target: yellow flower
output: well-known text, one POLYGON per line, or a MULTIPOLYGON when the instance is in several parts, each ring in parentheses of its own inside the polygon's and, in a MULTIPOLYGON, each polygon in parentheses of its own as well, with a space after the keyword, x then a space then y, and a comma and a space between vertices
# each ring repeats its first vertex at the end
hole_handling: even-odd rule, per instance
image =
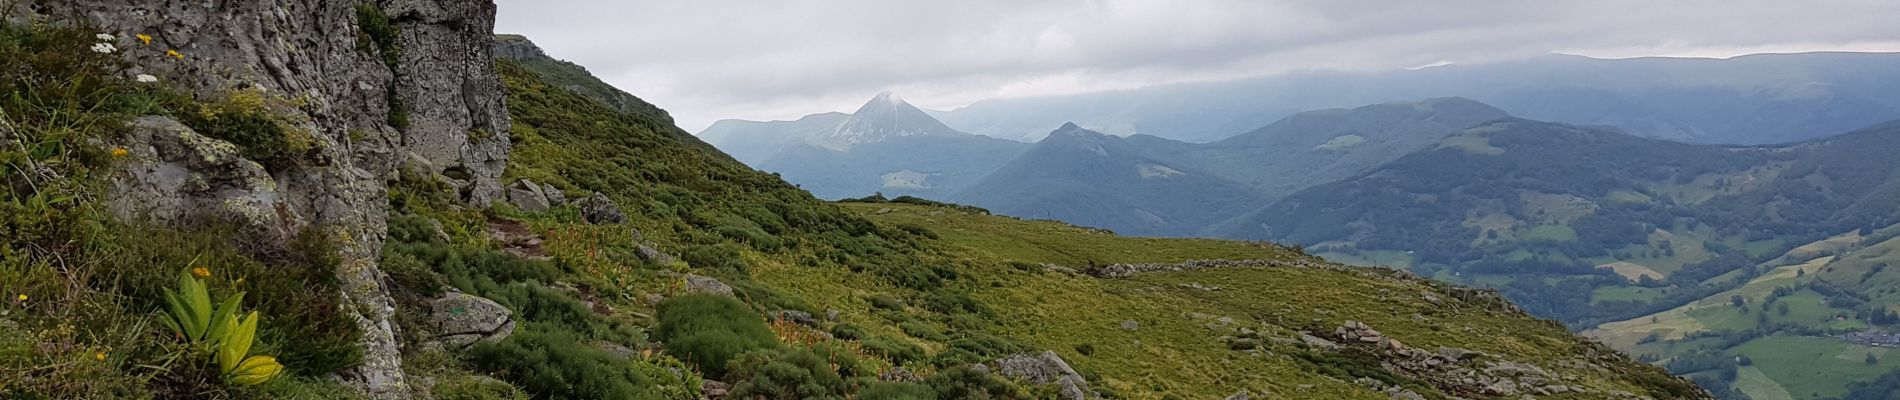
POLYGON ((128 150, 122 147, 116 147, 112 149, 111 148, 110 153, 112 157, 122 157, 126 156, 129 152, 128 150))
POLYGON ((176 50, 167 50, 165 55, 180 60, 184 59, 184 55, 176 50))
POLYGON ((106 360, 107 356, 105 352, 101 351, 102 352, 96 352, 93 357, 97 360, 102 361, 106 360))
POLYGON ((153 37, 147 34, 138 34, 134 36, 144 44, 148 45, 152 43, 153 37))
POLYGON ((208 277, 212 274, 210 272, 207 268, 201 267, 194 267, 191 271, 192 274, 199 277, 208 277))
POLYGON ((20 302, 23 302, 28 300, 28 295, 24 294, 19 294, 16 299, 20 302))

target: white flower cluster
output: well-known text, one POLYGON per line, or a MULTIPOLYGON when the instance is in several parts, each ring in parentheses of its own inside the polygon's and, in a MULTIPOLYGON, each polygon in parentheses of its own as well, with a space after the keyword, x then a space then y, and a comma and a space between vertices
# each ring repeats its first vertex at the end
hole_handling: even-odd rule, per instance
POLYGON ((113 53, 117 51, 116 46, 111 43, 117 39, 114 35, 107 33, 102 33, 95 35, 95 38, 102 42, 94 44, 91 48, 92 51, 99 53, 113 53))

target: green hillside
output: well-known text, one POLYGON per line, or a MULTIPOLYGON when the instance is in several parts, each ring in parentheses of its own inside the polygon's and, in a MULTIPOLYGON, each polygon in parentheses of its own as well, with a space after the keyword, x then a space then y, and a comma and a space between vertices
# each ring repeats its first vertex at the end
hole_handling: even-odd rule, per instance
POLYGON ((497 64, 513 126, 504 133, 513 145, 507 166, 508 199, 483 208, 463 204, 444 175, 410 169, 390 179, 388 239, 376 265, 340 264, 329 249, 335 235, 299 234, 294 254, 261 253, 217 226, 176 230, 122 224, 106 216, 100 189, 123 153, 96 145, 139 115, 254 119, 196 126, 208 133, 258 140, 218 146, 250 150, 286 138, 271 109, 209 103, 156 86, 133 86, 110 56, 89 51, 90 29, 0 29, 0 69, 28 72, 0 79, 0 158, 7 184, 0 186, 0 231, 7 232, 0 257, 0 398, 355 398, 358 393, 331 379, 363 359, 352 324, 342 320, 335 273, 373 267, 386 277, 409 392, 389 396, 455 399, 594 398, 855 398, 860 399, 1217 398, 1245 390, 1257 397, 1331 399, 1448 398, 1707 398, 1698 388, 1527 315, 1488 292, 1459 288, 1388 270, 1339 267, 1281 246, 1239 242, 1128 238, 1056 223, 1006 219, 963 207, 885 203, 834 204, 684 140, 672 125, 571 90, 547 71, 504 59, 497 64), (251 340, 227 336, 194 345, 159 320, 194 321, 207 314, 167 303, 165 290, 193 285, 203 281, 209 297, 265 316, 232 326, 257 327, 255 354, 280 360, 285 370, 254 386, 205 351, 251 340), (442 331, 470 322, 499 325, 474 331, 442 331), (1178 263, 1198 259, 1249 260, 1178 263))

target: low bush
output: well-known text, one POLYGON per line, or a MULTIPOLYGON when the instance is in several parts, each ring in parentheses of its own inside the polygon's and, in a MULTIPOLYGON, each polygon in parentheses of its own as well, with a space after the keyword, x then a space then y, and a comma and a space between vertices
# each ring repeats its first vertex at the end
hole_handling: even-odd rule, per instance
POLYGON ((868 353, 882 356, 897 364, 901 364, 924 359, 926 355, 924 349, 914 344, 897 339, 881 336, 861 340, 861 344, 868 353))
POLYGON ((736 274, 742 276, 747 273, 748 267, 742 256, 740 248, 730 244, 717 244, 715 245, 700 245, 689 247, 681 254, 681 258, 693 267, 713 271, 721 271, 736 274))
POLYGON ((480 343, 470 349, 468 355, 470 364, 485 372, 515 383, 539 398, 666 399, 659 387, 670 379, 675 387, 683 386, 669 370, 638 362, 591 345, 582 337, 546 322, 526 322, 506 339, 496 343, 480 343))
POLYGON ((1029 398, 1027 394, 1010 383, 991 374, 977 371, 966 365, 959 365, 942 370, 926 379, 925 383, 942 399, 1011 400, 1029 398))
POLYGON ((927 400, 939 398, 935 390, 926 384, 902 382, 875 382, 868 385, 857 394, 856 398, 860 400, 927 400))
POLYGON ((868 373, 851 352, 832 345, 819 344, 808 347, 801 347, 778 350, 762 350, 745 353, 731 362, 729 379, 736 382, 729 395, 734 398, 797 399, 844 399, 858 385, 868 380, 868 373))
POLYGON ((756 350, 774 349, 779 344, 762 317, 744 304, 730 297, 702 294, 695 294, 670 298, 659 304, 659 321, 654 332, 657 338, 665 342, 669 350, 683 360, 697 366, 710 377, 726 377, 728 364, 740 354, 756 350))

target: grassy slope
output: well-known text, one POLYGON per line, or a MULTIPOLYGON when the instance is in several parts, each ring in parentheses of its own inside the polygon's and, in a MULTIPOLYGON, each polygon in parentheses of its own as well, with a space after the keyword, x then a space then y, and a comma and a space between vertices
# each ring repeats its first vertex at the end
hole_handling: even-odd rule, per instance
MULTIPOLYGON (((1034 273, 991 266, 985 273, 999 275, 977 296, 998 309, 1003 331, 1046 348, 1056 349, 1080 368, 1100 372, 1109 386, 1124 394, 1173 392, 1188 398, 1220 397, 1240 389, 1305 398, 1384 398, 1355 385, 1335 383, 1279 355, 1256 355, 1228 350, 1217 338, 1238 326, 1256 327, 1269 337, 1285 337, 1308 325, 1328 327, 1356 319, 1417 347, 1457 346, 1533 361, 1549 369, 1580 350, 1580 344, 1558 325, 1510 313, 1493 312, 1466 305, 1438 308, 1421 299, 1427 293, 1447 297, 1436 284, 1416 279, 1396 279, 1379 269, 1344 271, 1282 268, 1205 270, 1142 275, 1129 279, 1099 279, 1056 272, 1034 273), (1094 356, 1084 356, 1072 350, 1079 343, 1094 346, 1094 356), (1141 328, 1130 331, 1119 327, 1122 320, 1136 320, 1141 328), (1220 315, 1235 319, 1233 327, 1220 325, 1220 315), (1222 287, 1210 292, 1189 285, 1222 287)), ((953 252, 976 266, 1028 261, 1078 267, 1091 262, 1167 262, 1207 258, 1304 257, 1277 246, 1224 241, 1119 237, 1048 221, 1026 221, 917 206, 888 204, 845 204, 881 224, 916 224, 939 232, 953 252)), ((1611 373, 1566 370, 1587 376, 1596 388, 1628 388, 1611 373)))

